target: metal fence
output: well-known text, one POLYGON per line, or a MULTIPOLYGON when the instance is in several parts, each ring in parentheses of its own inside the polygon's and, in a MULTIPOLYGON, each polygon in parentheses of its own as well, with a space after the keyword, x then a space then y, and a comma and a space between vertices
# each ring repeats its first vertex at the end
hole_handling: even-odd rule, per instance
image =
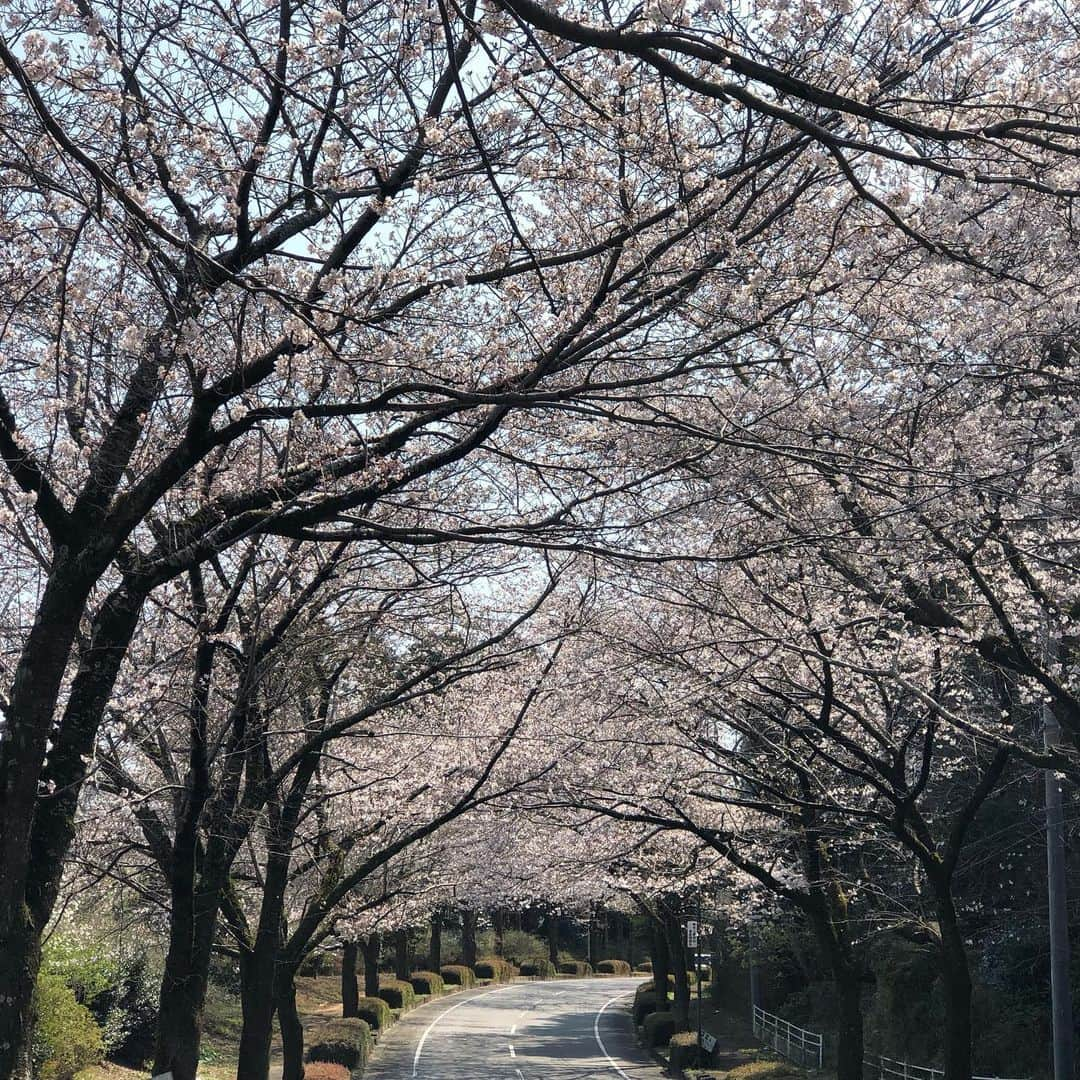
MULTIPOLYGON (((914 1065, 905 1062, 880 1056, 865 1060, 864 1065, 878 1074, 878 1080, 943 1080, 944 1070, 914 1065)), ((1008 1080, 1008 1078, 973 1076, 971 1080, 1008 1080)), ((1015 1080, 1027 1080, 1027 1078, 1015 1078, 1015 1080)))
MULTIPOLYGON (((821 1069, 823 1062, 823 1039, 821 1034, 797 1027, 780 1017, 766 1012, 758 1006, 753 1006, 753 1029, 756 1037, 772 1049, 788 1059, 804 1066, 811 1066, 821 1069)), ((919 1080, 913 1076, 910 1080, 919 1080)))

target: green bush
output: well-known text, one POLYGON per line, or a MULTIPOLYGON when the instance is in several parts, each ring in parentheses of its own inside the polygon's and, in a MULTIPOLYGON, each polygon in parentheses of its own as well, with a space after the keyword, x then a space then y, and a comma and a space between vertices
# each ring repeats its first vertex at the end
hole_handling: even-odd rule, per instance
POLYGON ((649 1013, 644 1020, 644 1033, 646 1045, 650 1047, 665 1047, 675 1032, 675 1021, 674 1014, 668 1011, 649 1013))
POLYGON ((503 958, 490 956, 479 959, 474 966, 476 978, 493 980, 499 982, 509 982, 517 973, 517 968, 503 958))
POLYGON ((428 971, 417 971, 410 974, 409 980, 416 995, 434 996, 442 992, 444 988, 444 980, 440 974, 428 971))
MULTIPOLYGON (((364 1018, 341 1018, 326 1024, 321 1028, 306 1051, 307 1062, 330 1063, 351 1071, 360 1069, 366 1063, 372 1044, 371 1028, 364 1018)), ((305 1070, 306 1077, 311 1075, 305 1070)))
POLYGON ((472 969, 464 965, 445 965, 440 968, 440 972, 445 984, 469 988, 475 985, 476 977, 472 969))
MULTIPOLYGON (((536 935, 523 931, 508 929, 502 935, 501 956, 517 965, 523 960, 543 953, 546 949, 546 943, 536 935)), ((478 934, 477 943, 481 954, 487 956, 496 954, 496 937, 493 930, 487 930, 478 934)))
POLYGON ((557 973, 557 967, 547 957, 535 957, 526 960, 521 964, 520 971, 521 975, 544 978, 553 978, 557 973))
POLYGON ((360 997, 358 1003, 357 1016, 368 1024, 372 1030, 384 1030, 394 1023, 390 1005, 381 997, 360 997))
POLYGON ((74 992, 59 974, 42 973, 38 978, 34 998, 35 1022, 31 1052, 34 1075, 41 1080, 70 1080, 78 1071, 101 1060, 104 1053, 102 1032, 89 1009, 77 1000, 74 992))
POLYGON ((639 991, 635 996, 632 1008, 633 1024, 639 1026, 644 1023, 645 1017, 657 1010, 657 999, 654 991, 650 990, 643 993, 639 991))
POLYGON ((103 1037, 106 1053, 111 1061, 133 1068, 140 1068, 153 1054, 159 1003, 159 979, 151 969, 145 952, 122 958, 115 966, 111 985, 95 999, 90 1008, 103 1029, 103 1037))
POLYGON ((611 959, 599 961, 596 966, 596 972, 599 974, 610 974, 614 975, 627 976, 632 973, 631 965, 627 961, 611 959))
POLYGON ((585 961, 575 960, 570 961, 565 961, 559 964, 559 969, 560 973, 580 976, 593 975, 593 969, 591 965, 585 961))
POLYGON ((415 1003, 415 992, 412 983, 390 977, 382 976, 380 980, 379 992, 378 996, 387 1003, 390 1007, 403 1010, 412 1007, 415 1003))
POLYGON ((672 1035, 668 1043, 670 1058, 669 1064, 672 1072, 691 1067, 697 1067, 706 1064, 697 1042, 697 1032, 679 1032, 672 1035))

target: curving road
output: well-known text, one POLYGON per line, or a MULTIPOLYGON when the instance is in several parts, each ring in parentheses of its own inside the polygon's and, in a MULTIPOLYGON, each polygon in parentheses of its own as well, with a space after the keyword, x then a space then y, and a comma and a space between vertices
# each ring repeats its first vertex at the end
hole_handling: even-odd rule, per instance
POLYGON ((618 1080, 661 1080, 663 1072, 637 1047, 632 1035, 629 1006, 639 979, 597 978, 514 984, 456 995, 413 1012, 392 1028, 381 1041, 365 1073, 365 1080, 618 1080))

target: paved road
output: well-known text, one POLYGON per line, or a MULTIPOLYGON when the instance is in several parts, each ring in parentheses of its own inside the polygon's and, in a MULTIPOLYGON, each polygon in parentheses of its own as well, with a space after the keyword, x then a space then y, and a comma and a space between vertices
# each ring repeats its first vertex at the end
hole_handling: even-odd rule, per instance
POLYGON ((391 1029, 377 1047, 364 1080, 618 1080, 662 1080, 662 1071, 634 1044, 628 1007, 639 979, 596 978, 513 984, 449 997, 411 1013, 391 1029))

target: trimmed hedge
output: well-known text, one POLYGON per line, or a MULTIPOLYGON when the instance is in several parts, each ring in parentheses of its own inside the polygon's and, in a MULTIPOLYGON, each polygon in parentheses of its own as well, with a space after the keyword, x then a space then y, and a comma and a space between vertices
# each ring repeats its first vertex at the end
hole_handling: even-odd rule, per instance
POLYGON ((350 1072, 346 1067, 335 1063, 320 1061, 307 1063, 304 1069, 304 1080, 349 1080, 350 1072))
POLYGON ((517 968, 507 960, 499 957, 485 957, 478 960, 473 969, 477 978, 493 980, 499 982, 508 982, 517 974, 517 968))
POLYGON ((409 981, 416 995, 434 996, 442 992, 444 988, 444 980, 440 974, 429 971, 416 971, 411 973, 409 981))
POLYGON ((543 957, 535 957, 522 962, 519 973, 524 976, 530 976, 544 978, 553 978, 557 973, 556 965, 547 958, 543 957))
POLYGON ((394 1023, 390 1005, 381 997, 365 997, 359 997, 357 1012, 357 1016, 368 1024, 372 1030, 384 1030, 394 1023))
POLYGON ((392 1008, 403 1010, 410 1008, 415 1004, 415 991, 411 983, 391 977, 382 976, 380 980, 378 996, 392 1008))
POLYGON ((654 991, 650 990, 644 993, 635 994, 632 1010, 633 1022, 635 1027, 643 1024, 646 1016, 657 1010, 657 999, 654 991))
POLYGON ((671 1036, 669 1041, 670 1067, 671 1071, 693 1067, 698 1067, 706 1063, 698 1045, 696 1032, 678 1032, 671 1036))
POLYGON ((599 974, 609 974, 623 976, 629 976, 632 972, 631 966, 627 961, 611 959, 599 961, 596 966, 596 972, 599 974))
POLYGON ((559 964, 559 973, 581 976, 593 975, 593 970, 592 965, 584 961, 576 960, 574 961, 566 961, 559 964))
POLYGON ((675 1032, 675 1018, 673 1013, 669 1011, 649 1013, 644 1020, 644 1032, 646 1045, 650 1047, 662 1047, 667 1045, 675 1032))
MULTIPOLYGON (((305 1054, 306 1062, 326 1066, 339 1067, 349 1072, 362 1068, 366 1062, 372 1046, 371 1028, 365 1018, 339 1018, 322 1026, 315 1039, 307 1049, 305 1054)), ((342 1080, 340 1076, 326 1073, 320 1080, 342 1080)), ((306 1080, 319 1080, 310 1070, 305 1069, 306 1080)), ((361 999, 361 1001, 370 1001, 378 999, 361 999)))
POLYGON ((466 989, 475 985, 476 977, 472 969, 464 965, 445 965, 440 968, 440 973, 446 985, 459 986, 466 989))
POLYGON ((652 973, 653 969, 653 965, 651 960, 644 960, 638 964, 638 969, 647 972, 652 973))

